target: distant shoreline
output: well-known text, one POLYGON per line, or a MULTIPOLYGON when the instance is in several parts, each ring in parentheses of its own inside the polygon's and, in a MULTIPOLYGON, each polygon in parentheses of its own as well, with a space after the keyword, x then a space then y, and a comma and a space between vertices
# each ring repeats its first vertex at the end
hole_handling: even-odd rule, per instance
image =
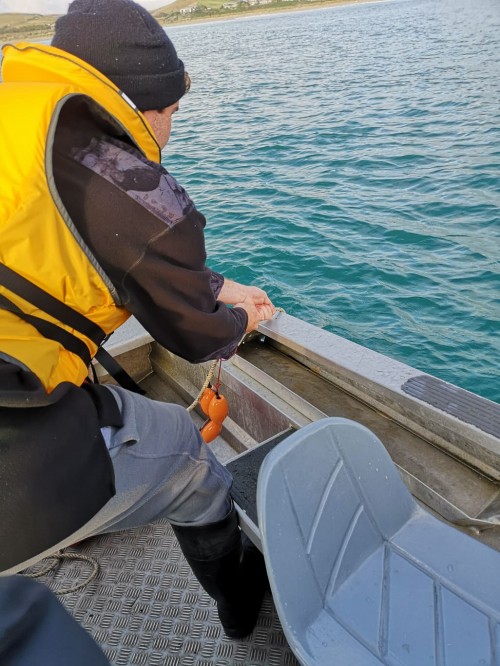
POLYGON ((292 13, 340 6, 362 4, 372 4, 388 1, 386 0, 307 0, 296 5, 290 6, 275 6, 271 7, 264 5, 258 5, 253 8, 232 13, 228 11, 215 15, 203 17, 184 18, 184 17, 168 22, 164 22, 160 21, 163 27, 173 27, 179 25, 184 25, 204 23, 216 21, 236 20, 240 19, 279 13, 292 13))
MULTIPOLYGON (((292 0, 292 6, 287 2, 278 6, 258 5, 242 10, 212 10, 210 14, 205 16, 193 16, 177 14, 175 20, 168 20, 156 17, 164 28, 185 25, 218 21, 234 20, 277 13, 288 13, 348 5, 361 4, 367 4, 377 2, 383 2, 387 0, 299 0, 297 4, 292 0)), ((0 25, 0 46, 8 42, 29 40, 38 41, 50 39, 54 32, 53 27, 49 30, 43 30, 40 25, 34 30, 23 31, 22 26, 17 26, 10 31, 7 29, 11 26, 5 26, 5 34, 0 25)), ((54 22, 57 16, 52 15, 45 18, 54 22)))

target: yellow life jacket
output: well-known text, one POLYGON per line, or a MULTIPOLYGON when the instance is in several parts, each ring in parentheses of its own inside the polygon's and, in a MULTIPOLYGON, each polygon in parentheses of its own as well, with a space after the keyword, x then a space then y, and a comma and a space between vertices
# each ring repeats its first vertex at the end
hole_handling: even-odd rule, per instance
MULTIPOLYGON (((64 104, 76 95, 88 97, 110 114, 148 159, 159 162, 162 153, 145 118, 113 83, 90 65, 59 49, 39 44, 20 43, 4 46, 0 90, 0 151, 1 159, 0 198, 0 266, 7 276, 12 271, 33 286, 36 293, 41 290, 89 320, 95 329, 108 335, 126 320, 130 314, 120 305, 115 289, 75 229, 55 187, 52 166, 53 139, 59 116, 64 104)), ((0 354, 15 359, 23 364, 37 376, 49 394, 63 381, 80 385, 88 375, 85 354, 78 354, 78 348, 88 351, 88 358, 95 356, 100 340, 47 311, 38 300, 7 287, 1 273, 0 278, 0 354), (73 351, 49 334, 56 327, 75 342, 73 351)))

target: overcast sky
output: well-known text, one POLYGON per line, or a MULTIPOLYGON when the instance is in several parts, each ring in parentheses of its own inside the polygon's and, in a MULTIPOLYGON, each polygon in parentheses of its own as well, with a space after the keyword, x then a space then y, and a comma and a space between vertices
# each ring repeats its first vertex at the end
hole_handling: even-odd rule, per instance
MULTIPOLYGON (((61 14, 65 13, 71 0, 0 0, 0 13, 5 12, 19 12, 43 14, 61 14)), ((169 4, 173 0, 138 0, 140 4, 150 10, 169 4)))

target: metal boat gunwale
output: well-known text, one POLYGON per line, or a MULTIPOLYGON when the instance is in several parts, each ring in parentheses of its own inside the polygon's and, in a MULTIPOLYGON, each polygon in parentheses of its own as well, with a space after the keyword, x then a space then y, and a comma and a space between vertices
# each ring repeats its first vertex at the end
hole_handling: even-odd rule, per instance
MULTIPOLYGON (((272 350, 285 355, 325 381, 326 391, 332 387, 357 401, 361 407, 382 415, 402 429, 424 440, 466 469, 489 481, 494 489, 500 480, 500 405, 445 382, 419 370, 284 313, 280 314, 271 320, 260 324, 258 334, 249 335, 248 340, 260 340, 272 350), (471 423, 467 411, 459 416, 404 391, 405 384, 415 378, 434 380, 441 390, 451 392, 452 399, 470 400, 482 406, 487 417, 491 416, 495 422, 490 430, 498 431, 499 437, 471 423)), ((233 417, 228 420, 223 430, 224 437, 238 454, 268 439, 289 426, 298 428, 327 414, 298 392, 288 387, 286 381, 280 381, 245 356, 245 343, 237 355, 224 362, 221 378, 230 396, 233 417), (255 412, 261 416, 254 420, 255 412)), ((192 366, 161 349, 133 318, 119 330, 106 345, 111 354, 123 357, 141 347, 152 343, 151 370, 170 383, 184 400, 189 402, 194 398, 206 372, 207 364, 192 366)), ((412 493, 446 519, 456 524, 482 529, 491 527, 499 523, 490 506, 496 507, 499 499, 495 492, 481 508, 486 518, 462 509, 457 504, 395 460, 402 476, 412 493)))

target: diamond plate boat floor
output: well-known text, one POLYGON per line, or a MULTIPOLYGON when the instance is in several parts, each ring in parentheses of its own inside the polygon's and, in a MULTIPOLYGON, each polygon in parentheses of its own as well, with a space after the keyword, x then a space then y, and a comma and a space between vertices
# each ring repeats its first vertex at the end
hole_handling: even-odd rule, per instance
MULTIPOLYGON (((99 573, 82 590, 57 597, 80 624, 89 631, 114 666, 300 666, 286 642, 270 593, 266 595, 261 613, 253 634, 245 640, 235 641, 225 637, 218 619, 215 602, 203 591, 185 560, 168 521, 159 521, 153 525, 91 538, 65 551, 90 557, 99 563, 99 573)), ((38 579, 54 591, 64 592, 91 578, 91 565, 79 560, 63 560, 57 568, 38 579)), ((150 398, 187 405, 174 390, 153 374, 140 383, 150 398)), ((219 436, 210 446, 222 463, 235 456, 235 451, 219 436)), ((45 570, 50 562, 48 558, 28 571, 34 573, 45 570)), ((192 411, 192 418, 198 426, 203 420, 192 411)))
MULTIPOLYGON (((98 575, 80 591, 59 596, 61 602, 83 627, 88 630, 104 651, 113 666, 137 665, 155 666, 299 666, 285 640, 271 596, 267 593, 255 631, 247 640, 235 641, 225 637, 218 619, 215 603, 201 588, 185 560, 170 526, 165 520, 140 528, 91 538, 67 551, 96 558, 100 566, 98 575)), ((63 560, 57 570, 39 579, 54 591, 68 590, 89 577, 90 565, 78 560, 63 560)), ((48 564, 46 560, 30 571, 40 570, 48 564)))

